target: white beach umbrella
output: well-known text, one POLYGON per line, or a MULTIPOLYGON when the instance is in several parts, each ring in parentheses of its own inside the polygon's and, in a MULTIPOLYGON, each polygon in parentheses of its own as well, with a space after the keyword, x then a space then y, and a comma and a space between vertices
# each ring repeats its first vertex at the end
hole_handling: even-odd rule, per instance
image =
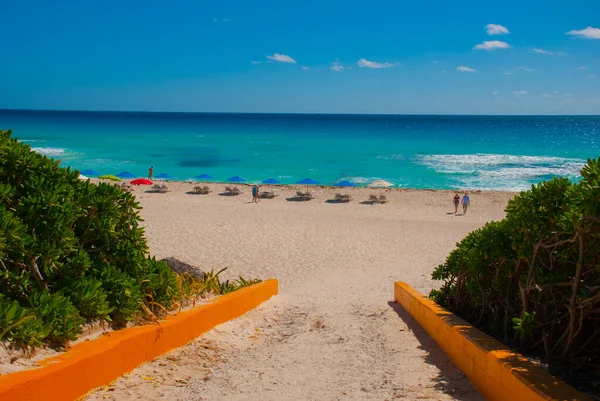
POLYGON ((394 184, 384 180, 376 180, 369 184, 368 183, 368 187, 373 188, 386 188, 394 186, 394 184))
POLYGON ((81 174, 80 173, 78 178, 81 180, 85 181, 89 179, 87 176, 81 174))

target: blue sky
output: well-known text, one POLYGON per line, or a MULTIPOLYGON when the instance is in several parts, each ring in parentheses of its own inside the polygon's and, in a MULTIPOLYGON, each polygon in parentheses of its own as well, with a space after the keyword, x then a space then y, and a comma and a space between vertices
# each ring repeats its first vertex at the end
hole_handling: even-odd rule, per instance
POLYGON ((1 0, 0 5, 0 108, 173 111, 354 113, 547 114, 600 114, 600 2, 591 0, 507 0, 502 2, 425 0, 419 1, 329 1, 325 0, 251 1, 165 1, 109 0, 101 2, 21 0, 1 0))

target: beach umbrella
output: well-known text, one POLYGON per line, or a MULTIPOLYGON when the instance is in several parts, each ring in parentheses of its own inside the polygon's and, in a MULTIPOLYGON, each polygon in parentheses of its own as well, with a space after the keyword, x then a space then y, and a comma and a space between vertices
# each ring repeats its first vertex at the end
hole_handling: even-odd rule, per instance
POLYGON ((139 178, 139 179, 132 180, 130 183, 133 185, 151 185, 153 184, 152 181, 143 178, 139 178))
POLYGON ((243 178, 239 176, 233 176, 235 177, 231 177, 226 181, 233 182, 237 182, 239 183, 247 181, 243 178))
POLYGON ((210 180, 214 179, 214 177, 208 174, 203 174, 196 176, 193 178, 200 180, 210 180))
POLYGON ((99 176, 100 174, 92 170, 85 170, 80 173, 83 174, 86 176, 99 176))
POLYGON ((126 179, 131 178, 136 178, 136 176, 131 173, 127 172, 122 172, 118 174, 117 173, 117 177, 126 179))
POLYGON ((156 179, 173 179, 173 177, 167 174, 163 173, 160 174, 154 177, 156 179))
POLYGON ((340 187, 356 187, 357 185, 358 184, 348 181, 342 181, 337 183, 333 186, 340 187))
POLYGON ((88 177, 82 174, 81 175, 80 173, 78 178, 81 180, 85 181, 89 179, 88 177))
POLYGON ((278 180, 273 178, 270 178, 261 182, 264 184, 280 184, 282 183, 278 180))
POLYGON ((120 181, 120 178, 114 175, 103 175, 98 177, 100 179, 107 179, 113 181, 120 181))
POLYGON ((394 184, 384 180, 376 180, 367 185, 369 186, 367 187, 376 188, 385 188, 394 186, 394 184))
POLYGON ((318 185, 319 183, 319 182, 310 178, 306 178, 302 180, 296 182, 296 184, 307 185, 307 192, 308 190, 308 185, 318 185))
POLYGON ((309 185, 318 185, 319 183, 319 182, 310 178, 306 178, 297 182, 296 183, 296 184, 309 185))

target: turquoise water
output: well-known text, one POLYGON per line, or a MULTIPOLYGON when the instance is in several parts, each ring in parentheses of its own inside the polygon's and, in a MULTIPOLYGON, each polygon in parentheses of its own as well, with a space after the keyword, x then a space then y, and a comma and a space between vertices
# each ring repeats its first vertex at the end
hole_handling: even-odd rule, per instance
POLYGON ((103 174, 114 174, 126 171, 144 177, 149 167, 154 166, 155 175, 165 172, 179 180, 187 180, 206 172, 221 181, 238 174, 251 182, 274 177, 285 183, 293 183, 308 176, 324 184, 332 184, 344 178, 363 185, 375 179, 385 179, 399 187, 445 189, 519 190, 527 188, 533 183, 556 176, 575 178, 587 157, 598 157, 600 153, 600 116, 444 116, 384 115, 309 115, 168 113, 49 112, 0 110, 0 128, 13 128, 14 136, 30 144, 36 151, 61 160, 63 164, 82 170, 91 169, 103 174))

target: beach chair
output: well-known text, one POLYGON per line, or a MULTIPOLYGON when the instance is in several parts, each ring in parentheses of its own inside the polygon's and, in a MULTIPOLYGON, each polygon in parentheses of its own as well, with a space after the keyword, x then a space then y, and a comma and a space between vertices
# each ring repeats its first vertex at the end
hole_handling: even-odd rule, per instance
POLYGON ((304 199, 305 195, 303 192, 299 191, 296 192, 296 197, 299 199, 304 199))
POLYGON ((336 193, 335 196, 334 200, 337 202, 343 202, 344 200, 344 195, 343 195, 340 193, 336 193))
POLYGON ((372 203, 372 204, 377 203, 379 203, 379 197, 378 199, 377 195, 372 194, 371 196, 370 194, 368 201, 372 203))
POLYGON ((202 191, 203 194, 207 194, 211 192, 210 188, 207 186, 203 186, 202 189, 203 193, 202 191))
POLYGON ((383 204, 388 202, 386 195, 380 195, 378 199, 378 202, 383 204))
POLYGON ((306 192, 304 195, 304 199, 307 200, 311 200, 315 198, 313 196, 310 192, 306 192))
POLYGON ((167 184, 154 184, 152 188, 153 191, 155 192, 164 193, 168 192, 168 187, 165 185, 167 184))
POLYGON ((232 187, 228 186, 225 186, 225 192, 228 193, 232 193, 233 191, 232 187))
POLYGON ((343 194, 342 197, 342 202, 350 202, 352 199, 352 197, 348 194, 343 194))
POLYGON ((190 192, 193 192, 195 194, 202 194, 203 192, 203 188, 199 185, 195 185, 197 186, 194 186, 192 191, 190 192))
POLYGON ((242 193, 237 187, 232 187, 230 193, 232 195, 238 195, 242 193))

